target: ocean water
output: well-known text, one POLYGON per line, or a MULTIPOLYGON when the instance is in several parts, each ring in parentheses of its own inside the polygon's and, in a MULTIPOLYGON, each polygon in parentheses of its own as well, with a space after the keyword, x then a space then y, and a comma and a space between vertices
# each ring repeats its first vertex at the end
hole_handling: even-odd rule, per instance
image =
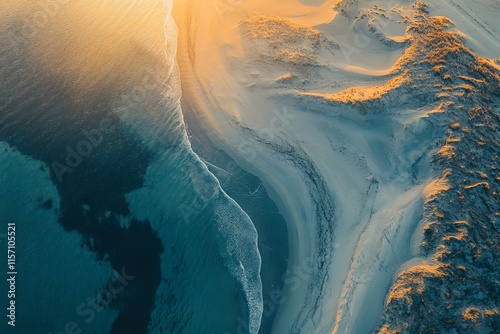
MULTIPOLYGON (((186 132, 180 103, 181 89, 175 63, 176 27, 170 16, 171 3, 164 1, 135 1, 125 4, 115 1, 85 0, 37 2, 19 0, 6 0, 0 6, 0 228, 6 230, 7 222, 16 222, 18 238, 17 323, 15 332, 2 321, 1 333, 63 333, 74 326, 86 333, 258 333, 262 315, 261 260, 257 245, 257 232, 249 216, 221 188, 218 180, 192 150, 186 132)), ((5 304, 6 282, 0 282, 1 305, 5 304)), ((1 256, 0 264, 4 269, 6 256, 1 256)))
POLYGON ((251 218, 259 236, 258 245, 262 260, 261 272, 263 303, 263 313, 259 334, 271 333, 275 317, 282 302, 280 298, 282 291, 288 263, 288 234, 286 222, 275 204, 270 198, 264 183, 257 177, 242 168, 224 151, 220 149, 220 144, 213 143, 214 139, 210 137, 211 131, 201 128, 200 122, 189 103, 189 96, 183 96, 183 110, 188 128, 188 132, 193 149, 205 163, 209 169, 218 179, 224 191, 240 205, 251 218))

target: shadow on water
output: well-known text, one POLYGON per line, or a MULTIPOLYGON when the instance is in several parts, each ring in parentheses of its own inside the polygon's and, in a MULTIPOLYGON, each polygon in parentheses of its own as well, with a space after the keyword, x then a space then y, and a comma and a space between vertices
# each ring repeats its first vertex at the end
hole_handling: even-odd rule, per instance
MULTIPOLYGON (((125 267, 126 273, 136 277, 109 305, 119 313, 112 326, 111 333, 147 333, 155 320, 166 332, 185 332, 184 328, 202 328, 208 319, 220 317, 220 323, 213 319, 212 329, 239 327, 238 316, 243 314, 236 306, 245 299, 236 281, 224 266, 216 233, 216 218, 208 208, 199 211, 200 220, 190 225, 192 235, 182 229, 183 224, 170 221, 179 215, 174 204, 161 209, 169 212, 160 218, 136 218, 138 208, 125 197, 139 192, 143 199, 167 194, 150 192, 145 180, 149 168, 158 162, 158 153, 145 138, 153 131, 161 133, 161 156, 165 157, 166 146, 179 142, 179 132, 171 133, 158 116, 156 129, 144 128, 153 117, 170 113, 160 96, 168 99, 161 84, 153 89, 137 104, 151 114, 132 108, 124 111, 122 97, 144 83, 145 69, 162 69, 165 56, 164 15, 155 11, 145 13, 141 2, 134 9, 121 13, 99 0, 91 5, 82 0, 43 9, 26 0, 6 0, 6 4, 29 3, 26 8, 6 8, 17 14, 0 22, 0 141, 7 143, 22 154, 43 162, 49 169, 60 200, 59 223, 66 231, 79 233, 83 246, 92 251, 98 261, 107 262, 120 274, 125 267), (213 226, 205 233, 194 228, 208 222, 213 226), (33 19, 44 14, 45 20, 33 29, 33 19), (203 248, 190 250, 194 242, 203 242, 203 248), (215 297, 207 308, 206 296, 215 297), (171 263, 161 263, 162 256, 167 256, 171 263), (213 286, 213 292, 207 290, 204 285, 213 286), (154 299, 162 308, 159 314, 154 299), (204 255, 193 261, 194 254, 204 255), (153 24, 143 24, 146 17, 153 24), (216 314, 226 310, 226 315, 216 314)), ((269 223, 279 221, 280 216, 263 191, 249 197, 242 187, 252 188, 260 181, 247 175, 226 189, 252 217, 261 235, 261 252, 265 259, 277 259, 275 264, 266 260, 263 265, 264 297, 274 288, 279 288, 286 250, 269 246, 283 244, 277 235, 286 236, 286 231, 269 223), (284 252, 278 257, 273 252, 284 252)), ((178 196, 170 185, 177 182, 183 189, 179 200, 193 200, 190 185, 197 183, 201 194, 211 190, 204 174, 199 176, 191 161, 185 173, 162 169, 161 180, 154 179, 170 197, 178 196), (185 176, 191 177, 191 183, 181 184, 185 176)), ((59 328, 65 319, 44 319, 22 324, 24 332, 39 332, 39 328, 59 328)), ((39 205, 53 211, 56 199, 43 198, 39 205)), ((32 313, 42 306, 34 303, 25 307, 32 313)), ((171 168, 178 167, 172 156, 171 168)), ((264 320, 270 323, 275 312, 264 320)), ((142 209, 151 210, 146 204, 142 209)), ((61 276, 65 268, 61 264, 61 276)), ((75 305, 59 305, 65 308, 75 305)))
MULTIPOLYGON (((66 78, 39 68, 32 57, 29 43, 12 48, 11 41, 4 39, 0 42, 2 46, 0 58, 0 96, 9 98, 0 106, 0 141, 5 141, 23 154, 44 162, 51 167, 51 175, 60 197, 59 223, 68 231, 77 231, 82 237, 83 245, 95 253, 98 260, 108 261, 117 272, 121 273, 123 268, 135 278, 124 292, 115 298, 110 306, 118 310, 119 314, 113 324, 112 333, 146 333, 154 303, 155 292, 161 280, 160 258, 163 248, 160 240, 148 223, 132 219, 128 227, 121 226, 120 217, 127 217, 130 213, 124 195, 143 185, 143 178, 152 155, 125 127, 111 110, 111 103, 117 88, 111 82, 120 78, 118 74, 102 85, 98 94, 86 96, 85 101, 75 100, 71 83, 66 78), (84 141, 92 145, 80 144, 84 141)), ((37 332, 38 328, 28 328, 30 332, 37 332)), ((45 319, 49 321, 62 319, 45 319)), ((9 36, 6 32, 1 36, 9 36)))

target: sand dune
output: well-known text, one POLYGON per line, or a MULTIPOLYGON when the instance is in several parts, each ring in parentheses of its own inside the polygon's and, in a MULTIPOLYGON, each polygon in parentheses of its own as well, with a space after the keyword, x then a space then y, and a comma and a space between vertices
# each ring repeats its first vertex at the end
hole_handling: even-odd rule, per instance
POLYGON ((401 1, 377 5, 370 1, 319 1, 307 7, 304 3, 276 1, 271 6, 259 1, 219 2, 213 7, 201 1, 177 4, 176 21, 180 28, 180 52, 183 94, 197 106, 197 116, 207 121, 207 130, 218 138, 220 146, 241 165, 262 179, 287 220, 290 244, 289 270, 286 276, 279 312, 272 333, 368 333, 377 330, 384 311, 387 294, 397 275, 422 263, 420 245, 422 241, 425 202, 449 189, 440 180, 441 174, 432 165, 435 149, 446 137, 446 120, 435 119, 455 102, 436 103, 441 85, 430 86, 430 78, 441 70, 425 68, 427 52, 419 48, 431 45, 432 30, 453 29, 463 32, 467 44, 481 55, 494 59, 498 57, 497 24, 484 23, 477 29, 479 17, 491 17, 486 11, 497 5, 483 1, 477 7, 463 1, 430 1, 430 7, 401 1), (456 28, 445 18, 432 18, 428 15, 449 15, 456 28), (224 7, 223 18, 212 13, 224 7))

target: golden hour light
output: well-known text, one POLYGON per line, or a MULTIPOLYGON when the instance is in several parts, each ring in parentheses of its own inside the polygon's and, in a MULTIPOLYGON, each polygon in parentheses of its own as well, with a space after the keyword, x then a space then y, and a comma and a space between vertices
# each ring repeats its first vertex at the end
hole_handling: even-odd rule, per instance
POLYGON ((3 0, 0 4, 0 266, 1 333, 78 334, 327 334, 500 333, 499 266, 500 180, 500 2, 491 0, 129 0, 3 0))

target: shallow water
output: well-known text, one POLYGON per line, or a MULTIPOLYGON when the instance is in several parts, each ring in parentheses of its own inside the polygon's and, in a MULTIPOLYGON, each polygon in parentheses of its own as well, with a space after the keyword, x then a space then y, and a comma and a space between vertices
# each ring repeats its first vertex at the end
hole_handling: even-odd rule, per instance
POLYGON ((74 1, 64 4, 56 2, 49 8, 23 1, 7 1, 1 5, 0 69, 1 83, 0 125, 1 197, 0 225, 3 229, 10 220, 19 225, 19 284, 17 333, 62 332, 69 322, 74 322, 86 333, 256 333, 260 325, 262 310, 261 261, 257 246, 257 232, 249 217, 234 200, 221 190, 218 181, 191 149, 186 133, 180 103, 180 87, 175 65, 175 27, 169 18, 170 2, 138 1, 130 5, 122 5, 115 1, 74 1), (116 275, 112 270, 132 277, 122 291, 111 294, 106 307, 93 312, 85 304, 88 298, 104 299, 110 280, 116 275), (16 202, 17 211, 7 200, 9 196, 16 202), (31 292, 31 287, 48 287, 31 292))
POLYGON ((271 332, 273 321, 278 311, 281 302, 279 298, 282 292, 285 274, 287 269, 288 249, 288 233, 286 223, 275 204, 270 198, 262 181, 242 168, 212 141, 207 133, 199 126, 194 114, 190 112, 189 107, 183 104, 183 109, 189 129, 190 139, 194 150, 205 162, 210 171, 218 178, 224 191, 240 205, 250 217, 259 235, 258 245, 262 260, 261 274, 263 297, 263 311, 261 327, 259 333, 263 334, 271 332))

